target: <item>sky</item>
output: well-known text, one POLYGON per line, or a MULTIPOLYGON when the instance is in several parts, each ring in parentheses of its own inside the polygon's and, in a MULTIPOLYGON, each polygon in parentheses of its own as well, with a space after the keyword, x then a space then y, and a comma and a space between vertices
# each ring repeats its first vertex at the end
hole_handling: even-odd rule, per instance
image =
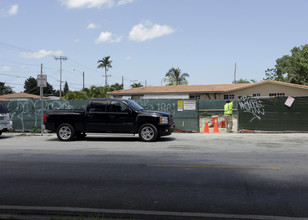
POLYGON ((47 75, 48 82, 57 90, 60 86, 60 61, 54 58, 63 56, 68 58, 62 62, 62 89, 66 80, 71 91, 81 90, 83 85, 83 71, 85 76, 85 87, 105 85, 104 70, 97 68, 97 61, 109 55, 113 65, 108 71, 108 84, 123 83, 126 90, 134 83, 140 83, 147 86, 158 86, 166 84, 163 80, 170 67, 180 68, 182 73, 189 73, 188 81, 189 85, 228 84, 234 80, 234 71, 236 62, 236 79, 243 79, 261 81, 265 76, 265 69, 274 67, 277 59, 285 55, 289 55, 292 48, 307 44, 308 40, 308 0, 302 0, 43 0, 0 0, 0 81, 13 88, 14 92, 22 92, 25 80, 31 77, 37 78, 43 63, 43 74, 47 75))

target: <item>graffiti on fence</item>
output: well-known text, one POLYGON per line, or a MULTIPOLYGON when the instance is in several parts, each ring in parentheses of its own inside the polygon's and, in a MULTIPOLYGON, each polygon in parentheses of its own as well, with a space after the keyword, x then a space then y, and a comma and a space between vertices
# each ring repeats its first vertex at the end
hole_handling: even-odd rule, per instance
POLYGON ((144 109, 153 110, 154 110, 154 109, 153 105, 149 104, 149 100, 145 99, 138 99, 140 100, 135 100, 136 102, 137 103, 143 107, 144 109))
POLYGON ((257 97, 256 97, 243 96, 239 98, 239 107, 245 112, 251 113, 253 116, 250 121, 251 122, 256 118, 260 120, 261 120, 261 115, 265 115, 264 107, 261 102, 261 100, 257 97))
POLYGON ((174 103, 167 103, 169 104, 163 103, 159 103, 157 104, 158 106, 158 111, 168 112, 174 114, 175 114, 176 104, 174 103))
POLYGON ((173 102, 170 103, 170 101, 164 102, 160 102, 156 100, 154 106, 151 103, 150 105, 150 100, 144 99, 135 100, 135 101, 144 108, 150 110, 155 110, 164 112, 168 112, 174 114, 175 114, 176 106, 177 105, 173 102))
MULTIPOLYGON (((14 129, 26 130, 40 127, 41 119, 41 101, 39 100, 23 100, 19 101, 12 101, 8 102, 7 107, 10 113, 11 117, 11 119, 13 122, 14 129)), ((43 103, 43 110, 50 109, 71 109, 74 107, 67 101, 48 101, 44 100, 43 103)))

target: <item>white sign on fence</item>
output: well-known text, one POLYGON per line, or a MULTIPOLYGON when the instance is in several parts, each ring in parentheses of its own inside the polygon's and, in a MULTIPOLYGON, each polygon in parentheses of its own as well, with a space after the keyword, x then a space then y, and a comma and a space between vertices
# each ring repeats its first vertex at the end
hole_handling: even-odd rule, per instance
POLYGON ((184 101, 184 110, 196 110, 196 101, 184 101))
POLYGON ((293 97, 289 96, 288 97, 286 101, 285 100, 285 105, 289 107, 291 107, 295 99, 293 97))

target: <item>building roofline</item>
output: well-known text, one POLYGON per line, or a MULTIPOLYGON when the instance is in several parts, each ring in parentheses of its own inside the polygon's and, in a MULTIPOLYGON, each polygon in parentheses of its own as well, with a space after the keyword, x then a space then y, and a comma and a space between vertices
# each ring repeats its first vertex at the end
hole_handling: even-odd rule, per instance
POLYGON ((109 95, 134 95, 157 94, 182 94, 193 93, 197 94, 208 93, 217 93, 215 94, 227 93, 236 91, 269 83, 286 86, 303 89, 308 89, 308 86, 300 85, 296 84, 277 81, 271 80, 265 80, 260 82, 254 83, 228 84, 223 84, 201 85, 192 85, 170 86, 152 86, 142 87, 131 89, 119 90, 106 93, 109 95))

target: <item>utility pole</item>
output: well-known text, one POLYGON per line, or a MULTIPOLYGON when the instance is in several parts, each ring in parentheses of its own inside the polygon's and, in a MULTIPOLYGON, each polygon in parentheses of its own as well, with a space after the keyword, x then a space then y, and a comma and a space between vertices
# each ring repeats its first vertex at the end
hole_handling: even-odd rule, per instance
MULTIPOLYGON (((44 125, 43 122, 43 87, 40 87, 40 94, 41 110, 41 136, 43 136, 44 125)), ((41 77, 43 74, 43 64, 41 64, 41 77)))
POLYGON ((67 59, 67 57, 63 56, 58 56, 60 57, 55 57, 56 60, 60 60, 60 91, 59 96, 61 100, 62 88, 62 60, 66 61, 67 59))

